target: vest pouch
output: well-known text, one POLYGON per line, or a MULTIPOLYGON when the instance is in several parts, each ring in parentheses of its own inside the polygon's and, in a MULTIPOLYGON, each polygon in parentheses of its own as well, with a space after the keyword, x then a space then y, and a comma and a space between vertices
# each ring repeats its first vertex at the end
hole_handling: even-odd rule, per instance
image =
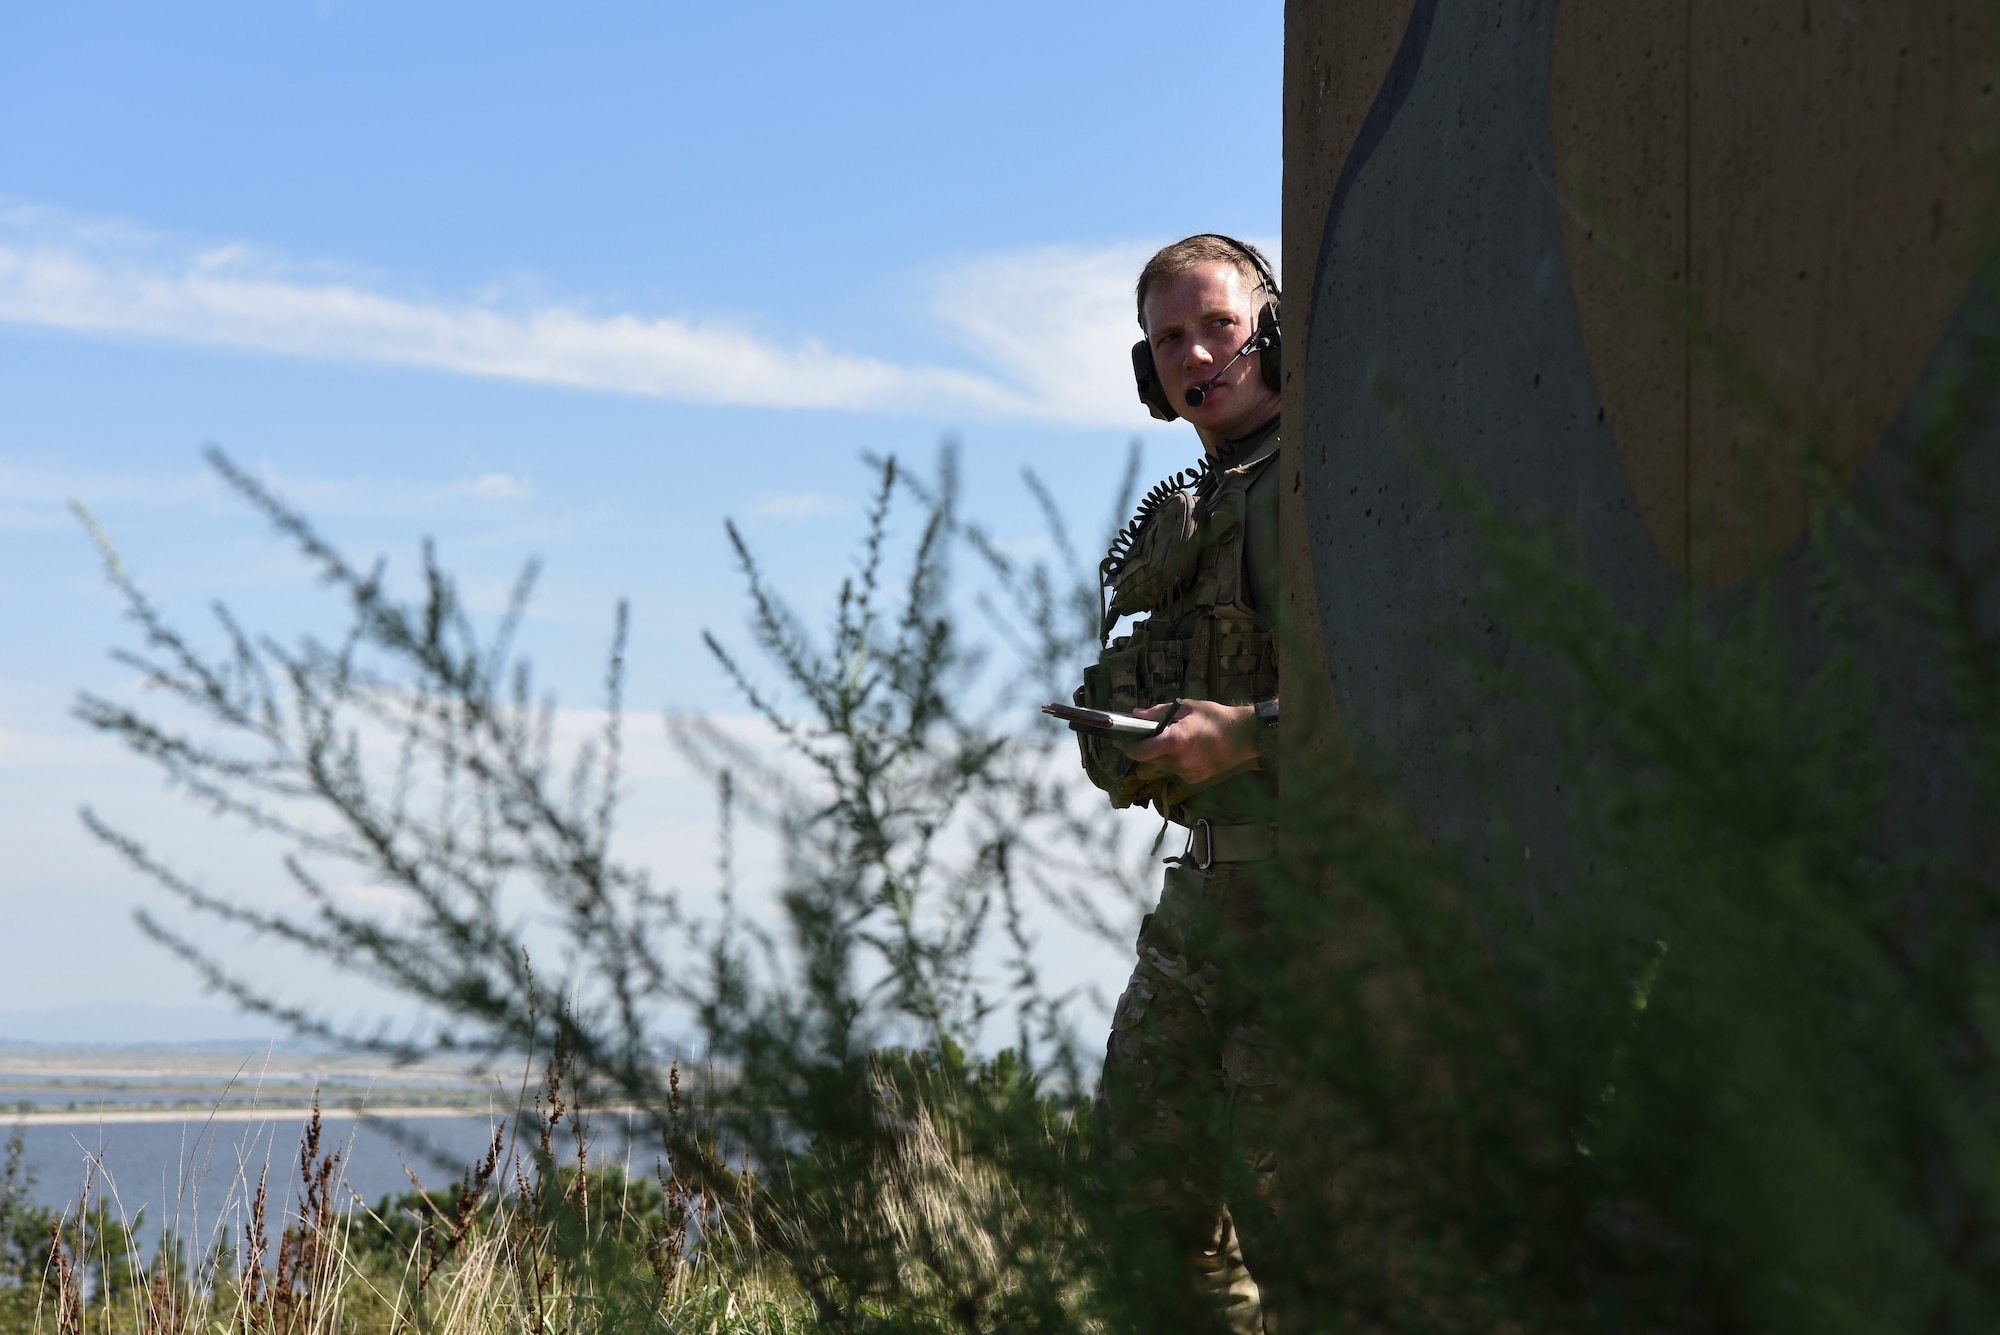
MULTIPOLYGON (((1093 785, 1108 794, 1115 809, 1148 802, 1165 787, 1155 767, 1139 765, 1118 748, 1109 735, 1085 729, 1075 729, 1083 769, 1093 785)), ((1074 694, 1073 701, 1081 707, 1126 712, 1138 707, 1137 680, 1141 650, 1134 647, 1128 637, 1121 637, 1083 672, 1083 683, 1074 694)))
POLYGON ((1185 491, 1166 497, 1142 527, 1131 552, 1117 568, 1107 624, 1122 616, 1158 610, 1184 589, 1195 571, 1200 548, 1195 520, 1196 497, 1185 491))
POLYGON ((1276 693, 1275 678, 1275 642, 1269 631, 1247 620, 1232 618, 1217 618, 1217 628, 1213 638, 1217 671, 1215 698, 1227 704, 1252 703, 1276 693))

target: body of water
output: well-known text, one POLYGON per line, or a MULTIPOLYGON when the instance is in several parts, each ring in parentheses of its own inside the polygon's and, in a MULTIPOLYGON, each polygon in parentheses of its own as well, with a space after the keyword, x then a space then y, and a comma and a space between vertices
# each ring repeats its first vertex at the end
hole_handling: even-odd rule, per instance
MULTIPOLYGON (((114 1214, 138 1225, 139 1239, 149 1255, 166 1227, 202 1250, 224 1235, 237 1242, 261 1173, 268 1173, 268 1216, 274 1237, 281 1214, 299 1200, 299 1153, 307 1116, 297 1111, 212 1119, 198 1113, 184 1119, 27 1121, 21 1125, 25 1164, 35 1177, 34 1198, 58 1210, 73 1207, 89 1178, 93 1199, 107 1199, 114 1214)), ((382 1197, 410 1190, 410 1171, 430 1190, 448 1186, 483 1156, 505 1114, 373 1118, 329 1111, 323 1117, 322 1147, 342 1154, 340 1203, 377 1203, 382 1197)), ((651 1141, 634 1147, 624 1118, 592 1117, 592 1162, 622 1162, 641 1173, 652 1173, 656 1152, 651 1141)), ((522 1159, 527 1157, 528 1140, 515 1133, 508 1139, 522 1159)), ((573 1153, 573 1142, 563 1133, 558 1146, 573 1153)))

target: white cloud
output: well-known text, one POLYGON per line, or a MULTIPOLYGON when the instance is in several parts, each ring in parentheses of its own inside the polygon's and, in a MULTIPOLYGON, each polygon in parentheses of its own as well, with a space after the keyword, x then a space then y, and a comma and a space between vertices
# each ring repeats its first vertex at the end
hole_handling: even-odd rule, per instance
POLYGON ((523 499, 530 495, 532 490, 527 482, 504 473, 488 473, 480 476, 469 483, 467 487, 471 494, 483 500, 508 501, 523 499))
MULTIPOLYGON (((944 270, 937 283, 933 310, 961 343, 1051 416, 1078 422, 1134 426, 1152 421, 1137 401, 1127 350, 1139 337, 1132 296, 1136 275, 1159 241, 1095 247, 1055 246, 972 258, 944 270)), ((1253 239, 1269 255, 1280 253, 1275 240, 1253 239)))
POLYGON ((1137 428, 1148 420, 1132 395, 1123 349, 1132 339, 1128 286, 1150 245, 1050 248, 969 258, 938 273, 932 310, 951 340, 984 369, 902 364, 831 349, 810 338, 779 340, 707 317, 593 311, 575 303, 507 304, 498 297, 439 302, 392 294, 381 278, 332 265, 283 263, 242 242, 197 249, 176 245, 127 225, 69 218, 46 209, 0 208, 0 322, 226 346, 299 357, 403 366, 687 402, 797 408, 1022 416, 1137 428))
POLYGON ((67 517, 54 507, 37 507, 0 505, 0 531, 47 531, 60 529, 66 526, 67 517))
POLYGON ((957 340, 1022 388, 1024 395, 1045 405, 1050 416, 1080 421, 1135 425, 1148 419, 1133 393, 1126 350, 1136 337, 1129 293, 1133 278, 1155 245, 1139 243, 1099 248, 1057 247, 977 257, 950 267, 939 276, 933 309, 957 340))
POLYGON ((0 725, 0 774, 45 778, 56 772, 88 769, 105 761, 107 750, 101 741, 74 728, 51 730, 46 723, 41 727, 25 730, 0 725))
POLYGON ((752 494, 750 515, 757 518, 798 519, 844 514, 852 508, 847 499, 826 493, 813 492, 791 493, 757 492, 752 494))
POLYGON ((892 410, 945 407, 1000 412, 1024 410, 1017 395, 986 376, 939 367, 908 366, 832 351, 809 339, 781 344, 714 320, 592 312, 562 304, 517 311, 469 303, 427 303, 388 294, 359 281, 302 274, 237 244, 174 256, 157 244, 134 244, 129 229, 68 225, 40 211, 14 209, 0 215, 0 321, 232 346, 303 357, 400 365, 693 402, 811 408, 892 410))
POLYGON ((948 338, 984 370, 905 364, 831 350, 813 339, 774 340, 726 322, 698 317, 594 312, 574 303, 507 304, 499 288, 465 301, 432 301, 391 294, 382 278, 327 263, 284 263, 242 242, 200 248, 180 247, 124 223, 75 219, 44 209, 0 206, 0 322, 228 346, 299 357, 404 366, 688 402, 820 409, 1026 416, 1092 425, 1141 427, 1150 420, 1135 400, 1124 350, 1135 337, 1130 283, 1155 241, 1090 247, 1058 246, 969 257, 934 272, 930 309, 948 338))
POLYGON ((38 527, 74 525, 68 506, 71 497, 85 497, 89 502, 181 509, 222 492, 218 480, 205 469, 184 469, 173 472, 84 466, 59 469, 17 464, 0 455, 0 509, 19 514, 23 522, 38 527))

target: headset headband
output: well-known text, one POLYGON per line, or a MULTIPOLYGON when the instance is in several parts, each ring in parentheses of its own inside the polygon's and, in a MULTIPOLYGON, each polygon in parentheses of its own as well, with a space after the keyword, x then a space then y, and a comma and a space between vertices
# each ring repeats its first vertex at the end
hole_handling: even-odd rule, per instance
POLYGON ((1200 237, 1216 239, 1231 247, 1251 263, 1258 276, 1269 301, 1275 303, 1281 301, 1281 294, 1274 274, 1266 260, 1258 250, 1246 243, 1226 234, 1209 232, 1197 234, 1189 239, 1200 237))

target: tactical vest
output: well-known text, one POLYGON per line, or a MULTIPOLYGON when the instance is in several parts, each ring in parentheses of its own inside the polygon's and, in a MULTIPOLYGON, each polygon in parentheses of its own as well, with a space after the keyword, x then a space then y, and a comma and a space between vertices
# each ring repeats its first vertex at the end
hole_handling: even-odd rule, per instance
MULTIPOLYGON (((1126 634, 1104 643, 1098 662, 1087 669, 1073 700, 1081 706, 1121 711, 1183 699, 1207 699, 1235 706, 1278 695, 1277 648, 1266 609, 1252 608, 1245 563, 1248 488, 1275 459, 1280 443, 1274 433, 1242 461, 1218 468, 1211 462, 1168 479, 1150 493, 1099 569, 1104 601, 1101 641, 1122 616, 1145 614, 1126 634)), ((1197 791, 1159 767, 1132 762, 1105 734, 1077 730, 1083 765, 1092 782, 1109 794, 1114 807, 1153 804, 1162 814, 1179 818, 1183 804, 1197 791)))

